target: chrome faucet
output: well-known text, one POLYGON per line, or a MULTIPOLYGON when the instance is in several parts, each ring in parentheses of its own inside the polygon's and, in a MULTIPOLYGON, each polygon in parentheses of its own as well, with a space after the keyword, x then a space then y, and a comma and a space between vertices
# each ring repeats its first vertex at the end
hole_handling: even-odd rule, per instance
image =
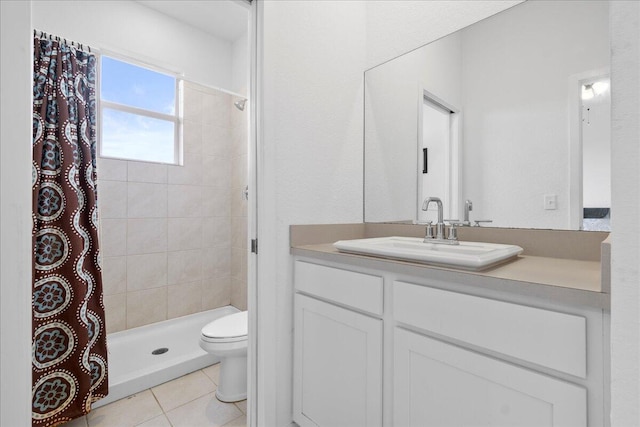
POLYGON ((471 200, 467 199, 465 202, 464 219, 463 224, 468 226, 470 225, 469 212, 473 210, 473 204, 471 200))
POLYGON ((437 206, 438 212, 438 219, 436 225, 436 234, 435 238, 440 240, 444 240, 444 232, 443 209, 443 205, 441 199, 437 197, 429 197, 424 200, 422 207, 422 211, 427 211, 428 207, 431 202, 435 202, 437 206))
POLYGON ((431 222, 427 222, 426 231, 424 241, 426 243, 433 243, 453 245, 458 245, 457 233, 456 226, 463 225, 456 220, 451 222, 447 239, 444 236, 445 226, 443 218, 443 205, 441 199, 437 197, 430 197, 424 200, 422 208, 423 211, 427 211, 431 202, 435 202, 438 210, 438 220, 436 224, 436 237, 433 236, 433 231, 431 227, 431 222))

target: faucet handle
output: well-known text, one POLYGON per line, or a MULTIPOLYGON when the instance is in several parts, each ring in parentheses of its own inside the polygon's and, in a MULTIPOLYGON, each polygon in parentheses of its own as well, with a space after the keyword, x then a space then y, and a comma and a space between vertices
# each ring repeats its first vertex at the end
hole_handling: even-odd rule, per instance
POLYGON ((478 227, 481 226, 481 223, 491 223, 494 221, 490 220, 474 220, 474 226, 478 227))
POLYGON ((453 241, 457 241, 458 239, 457 232, 457 228, 455 227, 463 226, 464 224, 463 222, 459 222, 451 221, 449 230, 448 235, 448 240, 453 241))
POLYGON ((426 221, 425 223, 426 227, 425 232, 425 236, 424 240, 426 243, 429 239, 433 239, 434 238, 432 225, 432 221, 426 221))

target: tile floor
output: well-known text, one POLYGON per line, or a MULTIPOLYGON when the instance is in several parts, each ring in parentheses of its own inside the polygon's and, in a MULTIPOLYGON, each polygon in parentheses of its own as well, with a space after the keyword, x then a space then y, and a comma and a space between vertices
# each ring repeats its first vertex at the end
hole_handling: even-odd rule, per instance
POLYGON ((219 364, 216 364, 112 403, 93 410, 86 416, 65 424, 64 427, 137 427, 211 427, 215 426, 236 427, 247 425, 246 408, 248 402, 226 403, 218 401, 215 396, 216 385, 219 377, 219 364))

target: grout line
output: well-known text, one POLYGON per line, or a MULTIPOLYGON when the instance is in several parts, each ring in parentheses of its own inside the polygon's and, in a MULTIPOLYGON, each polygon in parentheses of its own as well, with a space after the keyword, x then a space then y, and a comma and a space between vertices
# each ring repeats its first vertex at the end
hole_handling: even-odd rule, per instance
POLYGON ((241 413, 243 414, 233 419, 226 423, 221 427, 223 427, 227 426, 237 420, 243 416, 247 415, 243 413, 241 413))

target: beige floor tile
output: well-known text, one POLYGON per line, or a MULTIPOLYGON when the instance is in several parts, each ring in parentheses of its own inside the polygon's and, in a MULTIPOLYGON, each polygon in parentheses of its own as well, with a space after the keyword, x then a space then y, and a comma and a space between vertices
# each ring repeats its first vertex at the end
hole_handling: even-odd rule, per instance
POLYGON ((224 425, 223 427, 246 427, 247 425, 247 419, 246 415, 243 415, 239 417, 224 425))
POLYGON ((87 427, 87 421, 86 416, 81 416, 83 417, 78 418, 61 425, 61 427, 87 427))
POLYGON ((139 427, 171 427, 171 425, 169 421, 165 415, 161 415, 136 426, 139 427))
POLYGON ((164 411, 167 412, 193 400, 214 391, 216 387, 210 378, 201 371, 196 371, 192 373, 166 383, 160 385, 151 389, 164 411))
POLYGON ((120 427, 126 427, 135 426, 141 423, 152 419, 162 414, 162 409, 149 389, 144 391, 96 409, 87 415, 89 427, 105 427, 109 426, 120 427))
POLYGON ((235 402, 235 404, 245 415, 247 412, 247 400, 242 400, 244 401, 235 402))
POLYGON ((203 369, 202 372, 204 372, 216 385, 220 382, 219 381, 220 363, 215 364, 203 369))
POLYGON ((243 415, 241 411, 233 404, 220 402, 213 393, 211 393, 166 413, 167 416, 174 427, 191 427, 200 426, 217 427, 222 426, 243 415))

